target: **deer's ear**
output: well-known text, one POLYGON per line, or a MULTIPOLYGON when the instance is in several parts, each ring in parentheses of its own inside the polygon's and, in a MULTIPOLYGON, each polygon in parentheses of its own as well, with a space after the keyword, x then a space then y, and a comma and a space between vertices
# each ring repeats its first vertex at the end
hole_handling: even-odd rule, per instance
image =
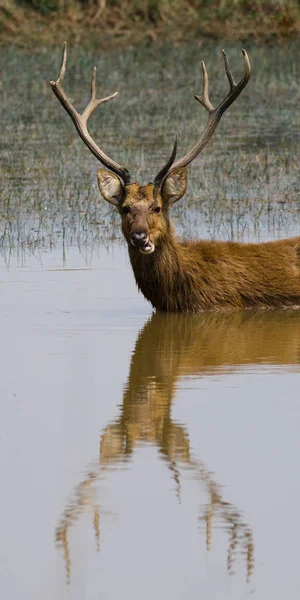
POLYGON ((167 177, 163 185, 161 194, 163 201, 170 205, 179 200, 184 194, 186 190, 188 181, 187 170, 184 166, 175 170, 167 177))
POLYGON ((114 205, 119 206, 123 199, 124 193, 124 188, 122 183, 118 176, 110 172, 105 169, 100 168, 97 173, 99 190, 104 199, 114 205))

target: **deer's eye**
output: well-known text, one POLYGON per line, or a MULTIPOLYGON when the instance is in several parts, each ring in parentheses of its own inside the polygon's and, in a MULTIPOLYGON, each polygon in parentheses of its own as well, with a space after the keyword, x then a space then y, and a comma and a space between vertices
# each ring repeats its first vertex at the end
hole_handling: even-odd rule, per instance
POLYGON ((122 213, 125 215, 128 215, 130 212, 130 208, 128 206, 124 206, 122 209, 122 213))
POLYGON ((159 206, 157 206, 154 210, 155 213, 160 213, 161 211, 161 207, 159 206))

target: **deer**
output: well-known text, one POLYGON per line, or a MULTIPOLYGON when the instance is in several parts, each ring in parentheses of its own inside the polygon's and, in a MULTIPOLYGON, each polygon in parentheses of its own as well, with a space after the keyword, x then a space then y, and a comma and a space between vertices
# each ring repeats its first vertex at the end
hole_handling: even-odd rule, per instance
POLYGON ((59 78, 50 82, 52 90, 71 118, 81 139, 104 167, 98 170, 98 185, 102 198, 117 208, 121 218, 121 228, 128 246, 130 261, 138 289, 156 310, 166 312, 184 312, 197 313, 208 310, 245 309, 258 308, 262 309, 300 307, 300 236, 279 240, 255 243, 211 240, 181 240, 177 238, 170 216, 171 206, 185 195, 188 181, 187 168, 201 152, 210 140, 222 116, 238 97, 249 82, 251 74, 251 64, 246 50, 242 50, 244 74, 236 84, 224 49, 223 54, 225 70, 229 84, 229 92, 215 108, 210 100, 208 75, 204 62, 202 62, 203 85, 202 94, 193 96, 208 112, 207 124, 192 148, 181 158, 176 160, 177 146, 177 135, 169 158, 152 182, 142 185, 133 181, 127 167, 116 162, 104 153, 91 136, 87 127, 87 121, 97 106, 114 98, 118 92, 98 100, 96 93, 96 66, 93 72, 91 84, 91 98, 81 115, 77 112, 63 88, 63 82, 66 70, 67 50, 65 42, 59 78))

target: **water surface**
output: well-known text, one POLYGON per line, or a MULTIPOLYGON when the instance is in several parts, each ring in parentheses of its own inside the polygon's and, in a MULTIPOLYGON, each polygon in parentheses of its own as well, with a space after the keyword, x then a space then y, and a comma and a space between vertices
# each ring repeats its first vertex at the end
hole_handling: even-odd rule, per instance
POLYGON ((3 260, 1 271, 1 442, 1 589, 3 597, 37 599, 115 598, 121 595, 135 597, 198 598, 201 594, 208 598, 281 598, 284 593, 294 598, 299 587, 298 547, 300 487, 298 473, 299 442, 300 320, 298 311, 269 311, 192 315, 156 315, 135 289, 125 250, 117 244, 108 251, 102 247, 92 256, 71 248, 63 258, 61 250, 37 256, 10 257, 9 268, 3 260))

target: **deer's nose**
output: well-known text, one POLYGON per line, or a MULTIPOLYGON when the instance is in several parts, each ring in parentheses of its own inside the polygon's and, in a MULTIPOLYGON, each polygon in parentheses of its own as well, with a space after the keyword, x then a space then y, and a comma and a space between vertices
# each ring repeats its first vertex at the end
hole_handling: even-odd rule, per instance
POLYGON ((134 246, 141 247, 144 245, 147 240, 148 236, 147 232, 144 230, 140 229, 133 232, 132 232, 130 237, 131 241, 131 242, 134 246))

